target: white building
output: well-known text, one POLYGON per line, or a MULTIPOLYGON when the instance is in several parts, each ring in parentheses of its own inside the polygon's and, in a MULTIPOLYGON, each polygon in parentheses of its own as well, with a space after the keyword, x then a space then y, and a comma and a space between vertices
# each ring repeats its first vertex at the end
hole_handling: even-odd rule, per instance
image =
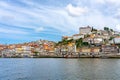
POLYGON ((31 47, 29 46, 22 46, 22 49, 25 51, 30 51, 31 49, 31 47))
POLYGON ((68 37, 67 40, 69 40, 73 39, 73 37, 68 37))
POLYGON ((64 39, 69 40, 73 39, 73 37, 69 36, 62 36, 63 41, 64 39))
POLYGON ((93 38, 87 37, 88 38, 84 38, 83 41, 84 42, 93 43, 93 38))
POLYGON ((80 27, 79 31, 81 35, 82 34, 90 34, 92 29, 92 28, 88 26, 86 27, 80 27))
POLYGON ((116 37, 109 42, 112 44, 120 44, 120 37, 116 37))
POLYGON ((73 34, 73 39, 76 40, 82 38, 84 38, 84 35, 82 34, 75 34, 74 36, 73 34))
POLYGON ((102 30, 98 30, 97 32, 98 34, 108 36, 109 35, 108 31, 102 30))
POLYGON ((95 37, 93 38, 87 37, 89 38, 85 38, 84 37, 83 42, 87 42, 91 44, 102 44, 103 42, 103 38, 99 37, 95 37))
POLYGON ((99 37, 95 37, 94 39, 93 37, 93 43, 96 44, 102 44, 103 42, 103 38, 99 37))
POLYGON ((116 31, 114 31, 114 35, 120 35, 120 32, 116 31))

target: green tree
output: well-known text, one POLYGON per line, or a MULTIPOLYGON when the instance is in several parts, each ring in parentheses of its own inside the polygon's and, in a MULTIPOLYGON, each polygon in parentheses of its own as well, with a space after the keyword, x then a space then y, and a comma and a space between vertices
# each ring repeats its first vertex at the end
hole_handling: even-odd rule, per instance
POLYGON ((113 38, 115 37, 110 37, 110 39, 109 40, 115 39, 113 38))
POLYGON ((92 31, 96 31, 98 30, 92 27, 92 31))
POLYGON ((38 56, 39 52, 35 51, 34 54, 34 56, 38 56))
POLYGON ((113 32, 113 29, 110 29, 111 32, 113 32))
POLYGON ((120 45, 117 46, 120 48, 120 45))
POLYGON ((75 43, 77 48, 79 48, 85 46, 89 46, 89 43, 87 42, 83 42, 83 39, 81 38, 75 41, 75 43))
POLYGON ((64 39, 63 41, 62 39, 62 43, 63 45, 67 45, 68 44, 68 40, 64 39))
POLYGON ((108 27, 104 27, 104 30, 109 31, 109 28, 108 27))
POLYGON ((90 37, 90 36, 91 35, 88 34, 84 35, 85 38, 90 37))
POLYGON ((68 40, 67 39, 67 43, 70 43, 75 41, 72 39, 68 40))
POLYGON ((81 38, 75 41, 75 43, 77 48, 80 47, 82 47, 83 39, 81 38))
POLYGON ((89 43, 87 42, 83 42, 82 45, 85 46, 89 46, 89 43))

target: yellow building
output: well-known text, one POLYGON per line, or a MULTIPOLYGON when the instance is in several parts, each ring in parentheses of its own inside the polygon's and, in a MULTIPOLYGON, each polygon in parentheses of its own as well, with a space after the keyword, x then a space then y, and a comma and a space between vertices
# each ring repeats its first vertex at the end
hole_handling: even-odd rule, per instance
POLYGON ((23 52, 23 48, 16 48, 15 47, 16 53, 22 53, 23 52))
POLYGON ((81 48, 81 52, 86 53, 90 53, 91 51, 91 49, 89 48, 81 48))
POLYGON ((91 34, 90 37, 93 38, 95 37, 95 34, 91 34))
POLYGON ((69 43, 68 46, 70 46, 70 47, 74 45, 74 43, 69 43))
POLYGON ((96 47, 94 48, 92 48, 92 52, 96 53, 100 52, 100 48, 96 47))

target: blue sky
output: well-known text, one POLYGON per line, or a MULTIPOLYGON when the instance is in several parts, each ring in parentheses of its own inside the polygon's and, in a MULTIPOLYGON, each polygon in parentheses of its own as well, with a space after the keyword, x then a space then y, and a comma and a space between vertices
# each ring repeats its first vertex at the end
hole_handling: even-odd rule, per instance
POLYGON ((33 41, 41 39, 56 41, 57 41, 61 40, 61 36, 66 35, 71 35, 79 32, 79 27, 81 27, 89 25, 94 27, 97 29, 101 29, 106 26, 112 28, 117 31, 120 31, 120 1, 118 0, 0 0, 0 43, 2 44, 19 43, 33 41))

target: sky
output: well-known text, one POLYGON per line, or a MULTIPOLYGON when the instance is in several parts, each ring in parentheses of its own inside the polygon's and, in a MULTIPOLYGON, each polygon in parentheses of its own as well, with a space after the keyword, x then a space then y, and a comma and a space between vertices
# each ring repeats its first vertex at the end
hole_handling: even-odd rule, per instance
POLYGON ((88 26, 88 25, 97 29, 104 29, 102 28, 107 27, 111 28, 116 31, 120 31, 120 0, 0 0, 0 44, 7 44, 20 43, 34 41, 41 39, 45 40, 56 41, 60 41, 62 36, 64 35, 68 35, 68 36, 79 33, 79 28, 82 27, 88 26))

